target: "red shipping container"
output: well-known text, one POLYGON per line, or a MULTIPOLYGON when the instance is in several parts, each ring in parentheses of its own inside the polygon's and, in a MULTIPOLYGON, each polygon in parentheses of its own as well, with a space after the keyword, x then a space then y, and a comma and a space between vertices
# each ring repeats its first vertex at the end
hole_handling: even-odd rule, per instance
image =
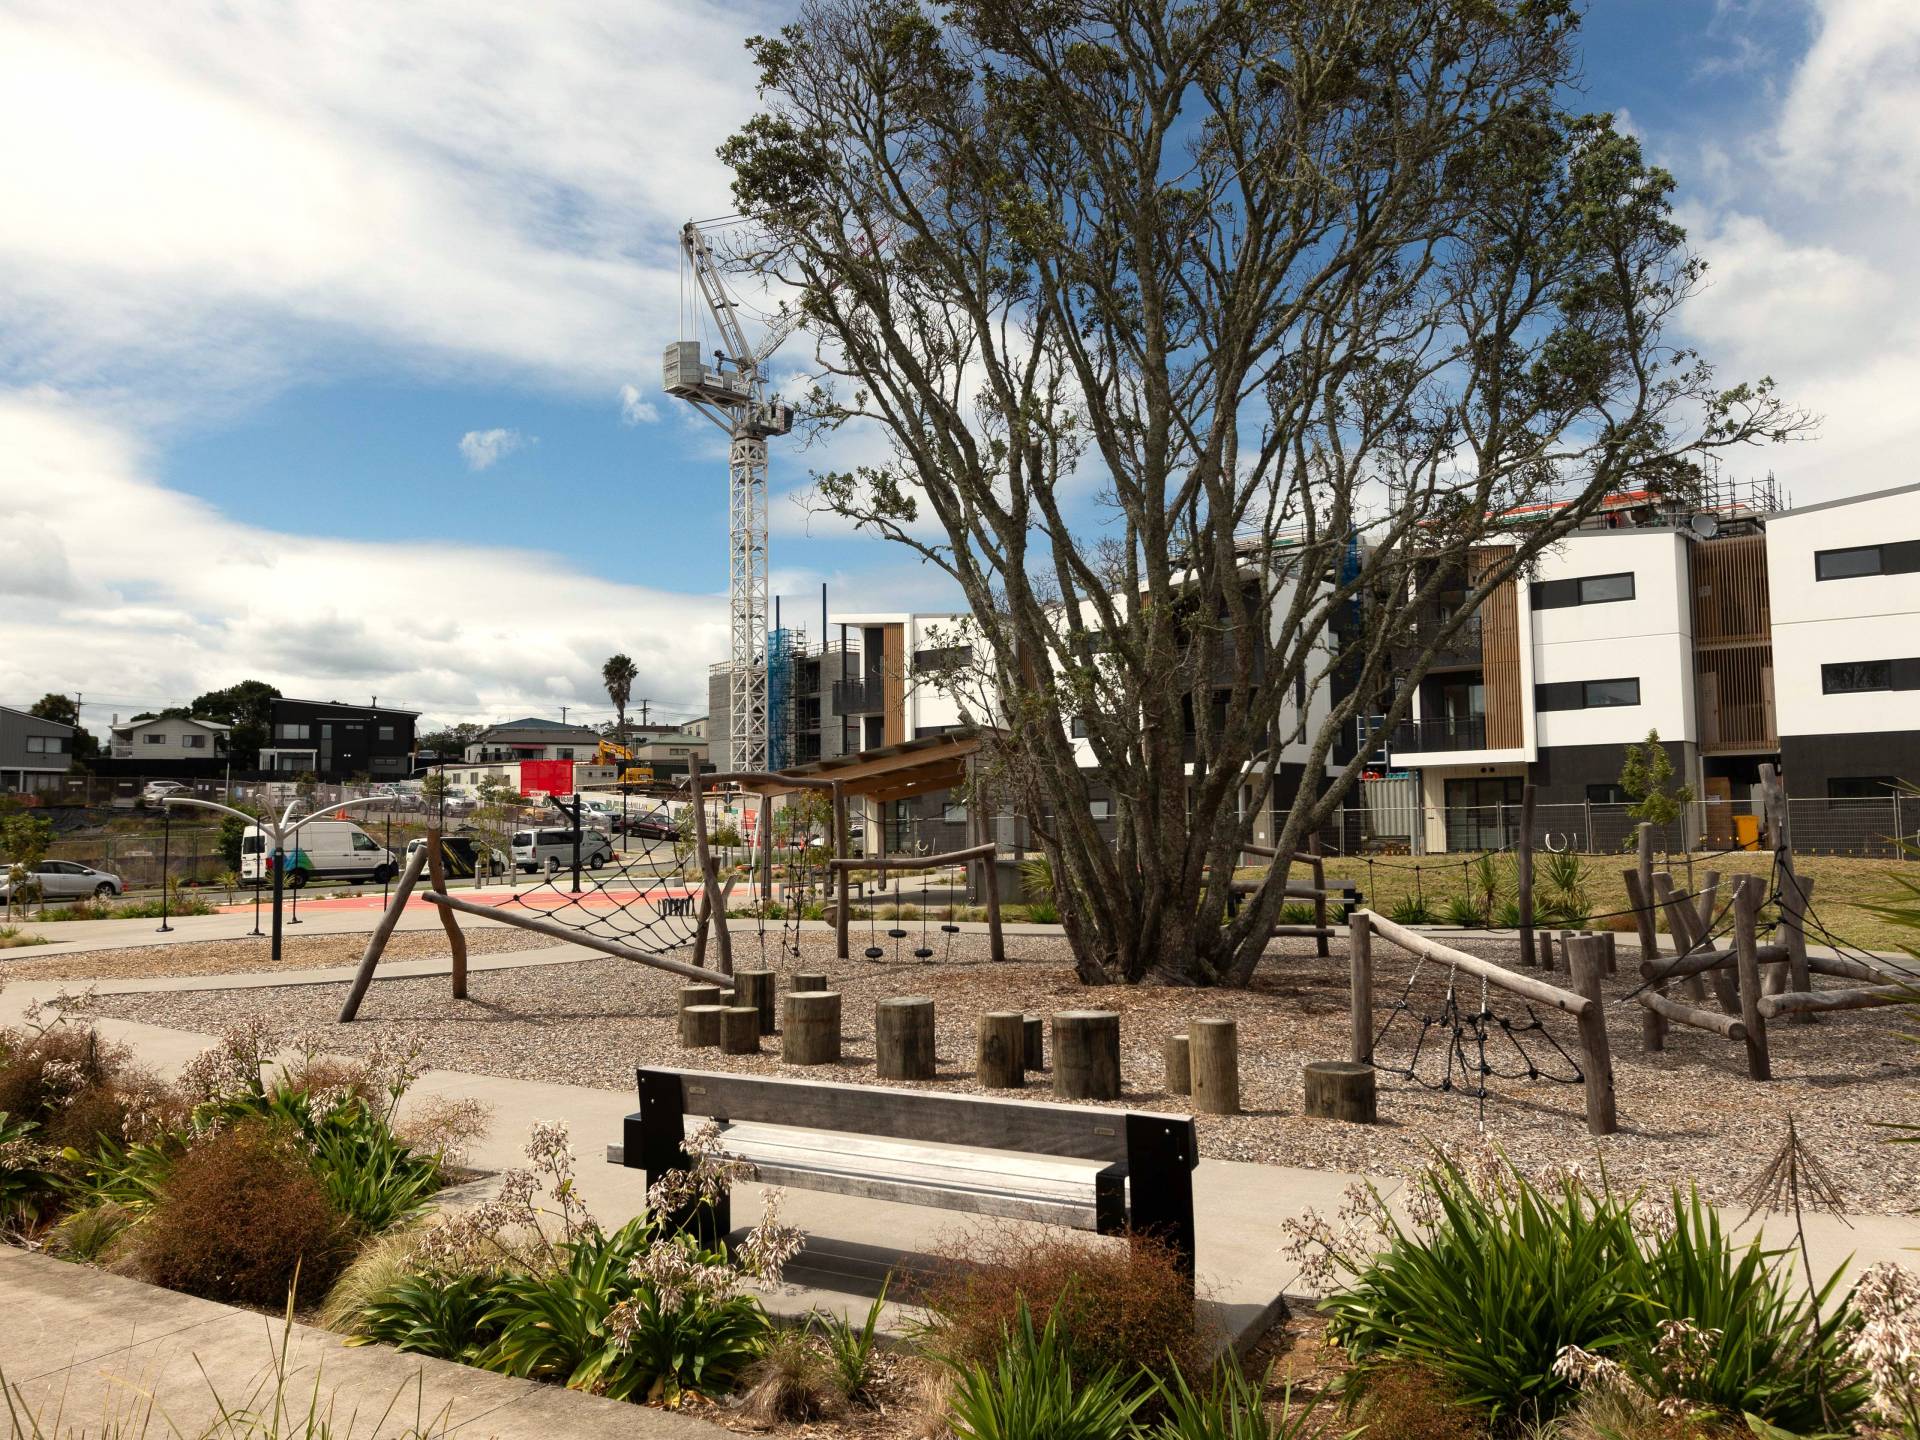
POLYGON ((574 762, 569 760, 526 760, 520 762, 520 794, 524 797, 531 797, 538 793, 566 797, 573 793, 573 774, 574 762))

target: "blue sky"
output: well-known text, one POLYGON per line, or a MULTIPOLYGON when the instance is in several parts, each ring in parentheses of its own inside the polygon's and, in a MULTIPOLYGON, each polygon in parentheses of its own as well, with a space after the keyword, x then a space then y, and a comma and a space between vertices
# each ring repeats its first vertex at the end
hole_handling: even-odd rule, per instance
MULTIPOLYGON (((723 651, 724 437, 658 391, 658 353, 679 326, 678 220, 729 204, 713 148, 753 103, 739 40, 780 22, 777 4, 379 5, 363 0, 236 9, 215 3, 70 5, 0 0, 0 192, 16 198, 0 221, 0 571, 10 641, 0 654, 0 704, 85 690, 90 724, 257 674, 292 692, 379 693, 445 720, 600 707, 598 660, 619 647, 642 663, 641 691, 675 714, 703 710, 706 666, 723 651)), ((1689 335, 1732 374, 1768 373, 1827 419, 1819 439, 1758 459, 1804 500, 1911 481, 1920 326, 1907 255, 1920 201, 1920 19, 1894 0, 1594 0, 1585 27, 1587 104, 1617 113, 1680 178, 1682 215, 1713 268, 1713 287, 1688 315, 1689 335)), ((806 524, 790 495, 822 456, 775 445, 774 586, 812 616, 823 579, 850 608, 934 607, 945 589, 908 555, 806 524)))

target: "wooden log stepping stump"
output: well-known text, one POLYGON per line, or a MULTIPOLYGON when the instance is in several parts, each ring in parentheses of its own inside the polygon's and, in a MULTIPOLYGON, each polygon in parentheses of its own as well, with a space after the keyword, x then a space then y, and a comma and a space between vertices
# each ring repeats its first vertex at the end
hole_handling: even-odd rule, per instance
POLYGON ((1121 1092, 1118 1012, 1094 1010, 1073 1010, 1056 1013, 1052 1019, 1053 1076, 1055 1093, 1063 1098, 1077 1100, 1110 1100, 1119 1098, 1121 1092))
POLYGON ((1024 1019, 1024 1068, 1029 1071, 1042 1071, 1046 1069, 1044 1053, 1045 1018, 1037 1015, 1026 1015, 1024 1019))
POLYGON ((839 1062, 841 1050, 841 996, 838 991, 818 990, 790 990, 783 999, 782 1058, 788 1064, 806 1065, 839 1062))
POLYGON ((823 992, 829 990, 828 977, 822 972, 803 972, 795 971, 790 984, 790 989, 794 991, 813 992, 823 992))
POLYGON ((1308 1116, 1371 1124, 1377 1120, 1375 1071, 1370 1065, 1346 1061, 1308 1062, 1304 1069, 1304 1113, 1308 1116))
POLYGON ((760 1013, 756 1006, 728 1006, 721 1009, 721 1051, 728 1054, 757 1054, 760 1049, 760 1013))
POLYGON ((977 1025, 976 1080, 984 1087, 996 1089, 1023 1088, 1025 1083, 1025 1018, 1023 1012, 990 1012, 983 1015, 977 1025))
POLYGON ((681 1011, 679 1019, 679 1043, 682 1048, 703 1048, 719 1046, 722 1038, 721 1017, 725 1008, 717 1004, 696 1004, 688 1006, 681 1011))
POLYGON ((1197 1018, 1190 1023, 1188 1034, 1191 1092, 1194 1110, 1201 1113, 1236 1114, 1240 1111, 1238 1068, 1237 1024, 1232 1018, 1197 1018))
POLYGON ((736 971, 734 978, 737 1005, 755 1007, 759 1015, 760 1034, 765 1035, 775 1034, 777 1023, 776 1001, 777 989, 777 973, 768 969, 736 971))
POLYGON ((935 1078, 935 1002, 930 996, 890 997, 877 1003, 875 1014, 876 1067, 878 1078, 885 1080, 930 1080, 935 1078))
POLYGON ((1168 1094, 1185 1095, 1191 1094, 1190 1044, 1187 1032, 1167 1036, 1163 1042, 1163 1054, 1165 1069, 1165 1086, 1168 1094))
POLYGON ((680 986, 678 993, 678 1010, 683 1013, 688 1007, 695 1005, 716 1005, 720 1003, 721 995, 721 987, 716 984, 693 983, 680 986))

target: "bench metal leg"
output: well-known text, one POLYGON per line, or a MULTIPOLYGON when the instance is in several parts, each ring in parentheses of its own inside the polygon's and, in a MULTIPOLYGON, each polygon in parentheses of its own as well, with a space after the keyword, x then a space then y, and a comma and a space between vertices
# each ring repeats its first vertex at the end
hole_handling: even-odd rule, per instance
MULTIPOLYGON (((637 1079, 641 1111, 626 1120, 624 1164, 644 1169, 649 1186, 670 1171, 691 1169, 695 1161, 684 1149, 685 1125, 680 1076, 639 1069, 637 1079)), ((717 1249, 731 1230, 730 1194, 722 1194, 712 1206, 690 1205, 662 1218, 670 1229, 690 1228, 701 1246, 717 1249)))
POLYGON ((1131 1196, 1129 1216, 1133 1233, 1154 1237, 1170 1247, 1176 1264, 1191 1286, 1195 1278, 1196 1254, 1192 1175, 1197 1156, 1197 1134, 1192 1121, 1170 1120, 1151 1115, 1127 1114, 1126 1121, 1128 1156, 1127 1167, 1131 1196))

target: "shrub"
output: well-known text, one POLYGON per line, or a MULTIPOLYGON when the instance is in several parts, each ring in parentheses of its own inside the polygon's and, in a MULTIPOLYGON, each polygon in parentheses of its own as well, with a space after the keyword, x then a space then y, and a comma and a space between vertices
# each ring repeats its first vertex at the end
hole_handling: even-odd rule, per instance
POLYGON ((78 1094, 108 1082, 128 1056, 124 1048, 105 1043, 91 1028, 55 1024, 37 1032, 9 1031, 0 1036, 0 1109, 19 1119, 45 1123, 78 1094))
POLYGON ((1345 1395, 1351 1417, 1362 1423, 1365 1440, 1484 1440, 1488 1432, 1484 1420, 1458 1398, 1440 1378, 1416 1364, 1390 1363, 1371 1367, 1352 1376, 1345 1395))
POLYGON ((840 1315, 817 1312, 810 1319, 810 1327, 816 1322, 827 1354, 831 1361, 839 1392, 850 1401, 865 1398, 875 1378, 876 1364, 875 1341, 879 1319, 886 1301, 892 1278, 890 1273, 870 1306, 863 1324, 858 1327, 840 1315))
POLYGON ((93 1263, 99 1261, 132 1224, 134 1218, 130 1212, 111 1202, 100 1202, 70 1212, 55 1226, 48 1239, 49 1252, 78 1262, 93 1263))
POLYGON ((0 949, 23 948, 41 945, 49 943, 45 937, 24 931, 15 925, 0 925, 0 949))
POLYGON ((1510 929, 1518 929, 1521 924, 1522 916, 1519 904, 1514 900, 1501 901, 1494 909, 1493 928, 1510 929))
MULTIPOLYGON (((617 1355, 608 1355, 605 1370, 590 1376, 597 1392, 620 1398, 649 1398, 676 1405, 685 1393, 712 1394, 729 1389, 763 1347, 770 1322, 754 1297, 738 1294, 675 1293, 667 1286, 655 1282, 641 1289, 609 1319, 617 1340, 617 1355)), ((717 1252, 695 1252, 685 1236, 659 1242, 658 1250, 687 1246, 686 1260, 697 1266, 724 1265, 725 1256, 717 1252)))
POLYGON ((0 1112, 0 1226, 35 1214, 42 1198, 52 1185, 53 1177, 46 1168, 49 1153, 40 1139, 37 1122, 0 1112))
POLYGON ((949 1424, 957 1440, 1118 1440, 1133 1433, 1134 1415, 1147 1393, 1119 1364, 1093 1368, 1075 1363, 1074 1348, 1062 1338, 1058 1316, 1050 1317, 1036 1331, 1034 1315, 1022 1303, 990 1358, 960 1366, 949 1405, 949 1424))
POLYGON ((371 1115, 357 1102, 350 1102, 317 1125, 311 1139, 313 1167, 334 1209, 363 1235, 374 1235, 418 1214, 441 1185, 441 1171, 435 1162, 412 1151, 394 1136, 383 1121, 371 1115))
POLYGON ((1316 913, 1314 905, 1309 902, 1290 902, 1283 905, 1279 913, 1279 923, 1293 925, 1310 925, 1316 922, 1316 913))
POLYGON ((1030 923, 1041 924, 1059 924, 1060 914, 1058 907, 1052 901, 1034 900, 1027 905, 1027 919, 1030 923))
POLYGON ((1389 919, 1401 925, 1426 925, 1434 923, 1435 915, 1433 907, 1422 894, 1410 893, 1403 896, 1392 905, 1388 912, 1389 919))
POLYGON ((1196 1393, 1177 1368, 1158 1381, 1157 1394, 1163 1413, 1144 1433, 1143 1440, 1292 1440, 1317 1431, 1314 1423, 1316 1404, 1310 1403, 1296 1409, 1289 1385, 1277 1413, 1268 1409, 1264 1393, 1271 1380, 1270 1368, 1260 1385, 1250 1381, 1236 1362, 1223 1361, 1216 1366, 1208 1390, 1196 1393))
POLYGON ((470 1273, 449 1275, 415 1272, 400 1275, 359 1301, 351 1317, 353 1335, 350 1344, 386 1343, 400 1350, 448 1360, 470 1361, 499 1335, 487 1317, 494 1301, 492 1276, 470 1273))
POLYGON ((639 1293, 642 1284, 629 1269, 655 1235, 653 1226, 638 1216, 610 1236, 594 1232, 560 1246, 561 1264, 549 1273, 504 1275, 492 1292, 484 1321, 497 1337, 474 1359, 482 1367, 523 1378, 552 1380, 577 1388, 603 1378, 610 1383, 609 1394, 628 1379, 619 1365, 621 1354, 607 1323, 613 1306, 639 1293))
POLYGON ((820 1419, 838 1411, 846 1398, 836 1379, 834 1364, 809 1326, 776 1329, 745 1374, 747 1389, 741 1403, 741 1413, 751 1422, 766 1428, 781 1422, 802 1422, 820 1419))
POLYGON ((1484 925, 1485 915, 1479 903, 1471 896, 1461 894, 1450 897, 1445 908, 1447 923, 1457 928, 1479 928, 1484 925))
POLYGON ((153 1282, 213 1299, 260 1305, 284 1303, 297 1272, 308 1286, 325 1287, 345 1257, 344 1226, 298 1147, 258 1121, 236 1125, 201 1139, 175 1162, 141 1231, 140 1264, 153 1282))
POLYGON ((1208 1348, 1196 1327, 1191 1294, 1167 1246, 1145 1239, 1128 1244, 1087 1244, 1072 1238, 1009 1229, 970 1231, 941 1257, 944 1263, 918 1282, 916 1298, 929 1315, 923 1327, 929 1348, 949 1362, 959 1365, 987 1365, 1025 1311, 1043 1326, 1056 1321, 1075 1368, 1089 1371, 1117 1364, 1130 1375, 1141 1366, 1160 1370, 1171 1360, 1195 1373, 1205 1370, 1208 1348))

